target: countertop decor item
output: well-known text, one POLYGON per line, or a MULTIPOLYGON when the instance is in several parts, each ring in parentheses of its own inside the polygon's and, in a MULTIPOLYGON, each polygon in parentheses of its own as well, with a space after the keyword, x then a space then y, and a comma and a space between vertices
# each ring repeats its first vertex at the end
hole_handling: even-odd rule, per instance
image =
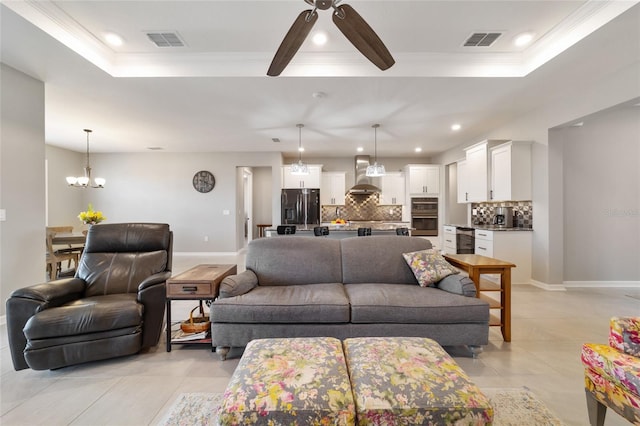
POLYGON ((106 181, 104 178, 96 177, 92 183, 91 180, 91 173, 89 147, 89 134, 93 131, 90 129, 83 129, 86 134, 86 165, 84 168, 84 175, 79 177, 71 176, 66 177, 66 180, 69 186, 76 187, 85 188, 89 187, 94 188, 104 188, 106 181))
POLYGON ((87 211, 80 212, 78 217, 84 224, 93 225, 97 224, 105 220, 106 218, 101 211, 95 211, 91 203, 89 203, 87 211))
POLYGON ((207 193, 211 191, 215 186, 215 177, 211 172, 202 170, 196 173, 193 178, 193 185, 195 190, 202 193, 207 193))

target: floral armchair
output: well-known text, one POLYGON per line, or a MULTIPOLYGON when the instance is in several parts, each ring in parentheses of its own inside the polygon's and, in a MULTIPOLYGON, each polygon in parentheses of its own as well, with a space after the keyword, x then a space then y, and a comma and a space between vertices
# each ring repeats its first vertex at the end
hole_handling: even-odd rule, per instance
POLYGON ((591 425, 603 426, 607 407, 612 409, 633 424, 640 425, 640 317, 612 317, 610 322, 609 345, 588 343, 583 345, 581 358, 585 368, 585 385, 588 413, 591 425))

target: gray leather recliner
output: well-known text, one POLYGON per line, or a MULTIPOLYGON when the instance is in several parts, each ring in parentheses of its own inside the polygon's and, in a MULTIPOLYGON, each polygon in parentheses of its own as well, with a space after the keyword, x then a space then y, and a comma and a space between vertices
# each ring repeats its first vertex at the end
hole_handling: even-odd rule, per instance
POLYGON ((157 345, 162 331, 166 301, 166 280, 171 277, 172 257, 172 234, 168 224, 138 223, 93 225, 88 233, 85 248, 75 277, 57 280, 15 290, 5 304, 9 344, 15 370, 30 368, 37 370, 54 369, 76 364, 138 353, 141 349, 157 345))

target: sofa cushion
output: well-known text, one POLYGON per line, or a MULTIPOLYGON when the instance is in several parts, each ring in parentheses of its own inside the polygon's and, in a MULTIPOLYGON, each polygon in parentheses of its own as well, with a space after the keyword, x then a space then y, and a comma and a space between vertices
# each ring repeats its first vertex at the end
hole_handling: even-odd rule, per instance
POLYGON ((351 284, 345 285, 345 290, 351 303, 351 323, 417 323, 421 324, 446 323, 487 323, 489 318, 489 304, 479 299, 462 296, 434 288, 414 285, 407 285, 371 283, 351 284))
POLYGON ((443 256, 435 250, 430 249, 402 254, 406 262, 411 269, 419 285, 423 287, 433 286, 442 279, 450 275, 460 273, 457 269, 447 262, 443 256))
POLYGON ((24 328, 24 334, 29 340, 54 338, 64 336, 83 335, 114 330, 124 330, 132 327, 141 328, 144 306, 136 301, 136 294, 114 294, 112 295, 98 296, 79 299, 62 306, 41 311, 29 318, 24 328))
POLYGON ((252 271, 257 275, 259 286, 276 286, 299 285, 322 283, 334 283, 342 281, 342 267, 340 241, 326 238, 304 237, 275 237, 273 238, 262 238, 254 240, 249 244, 246 259, 246 269, 252 271))
POLYGON ((326 283, 322 284, 277 286, 259 286, 247 293, 239 296, 217 300, 212 304, 211 315, 211 322, 220 323, 348 323, 350 318, 349 309, 349 303, 342 284, 338 283, 326 283))
POLYGON ((346 238, 340 241, 342 248, 342 282, 346 284, 359 283, 418 284, 415 277, 403 258, 402 253, 422 250, 431 248, 431 243, 425 239, 416 237, 388 236, 359 237, 346 238))

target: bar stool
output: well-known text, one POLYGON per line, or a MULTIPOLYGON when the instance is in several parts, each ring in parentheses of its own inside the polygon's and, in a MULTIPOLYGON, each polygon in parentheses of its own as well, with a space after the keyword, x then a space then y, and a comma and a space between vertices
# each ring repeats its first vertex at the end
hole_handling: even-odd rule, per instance
POLYGON ((328 226, 316 226, 318 227, 314 227, 314 236, 325 236, 329 235, 329 231, 328 226))
POLYGON ((396 229, 396 235, 403 236, 410 236, 409 231, 407 227, 399 227, 397 228, 396 229))
POLYGON ((295 234, 296 230, 296 226, 294 225, 279 225, 281 226, 277 226, 277 234, 280 235, 290 235, 295 234))
POLYGON ((371 228, 369 227, 362 227, 357 229, 357 235, 360 236, 370 236, 371 234, 371 228))

